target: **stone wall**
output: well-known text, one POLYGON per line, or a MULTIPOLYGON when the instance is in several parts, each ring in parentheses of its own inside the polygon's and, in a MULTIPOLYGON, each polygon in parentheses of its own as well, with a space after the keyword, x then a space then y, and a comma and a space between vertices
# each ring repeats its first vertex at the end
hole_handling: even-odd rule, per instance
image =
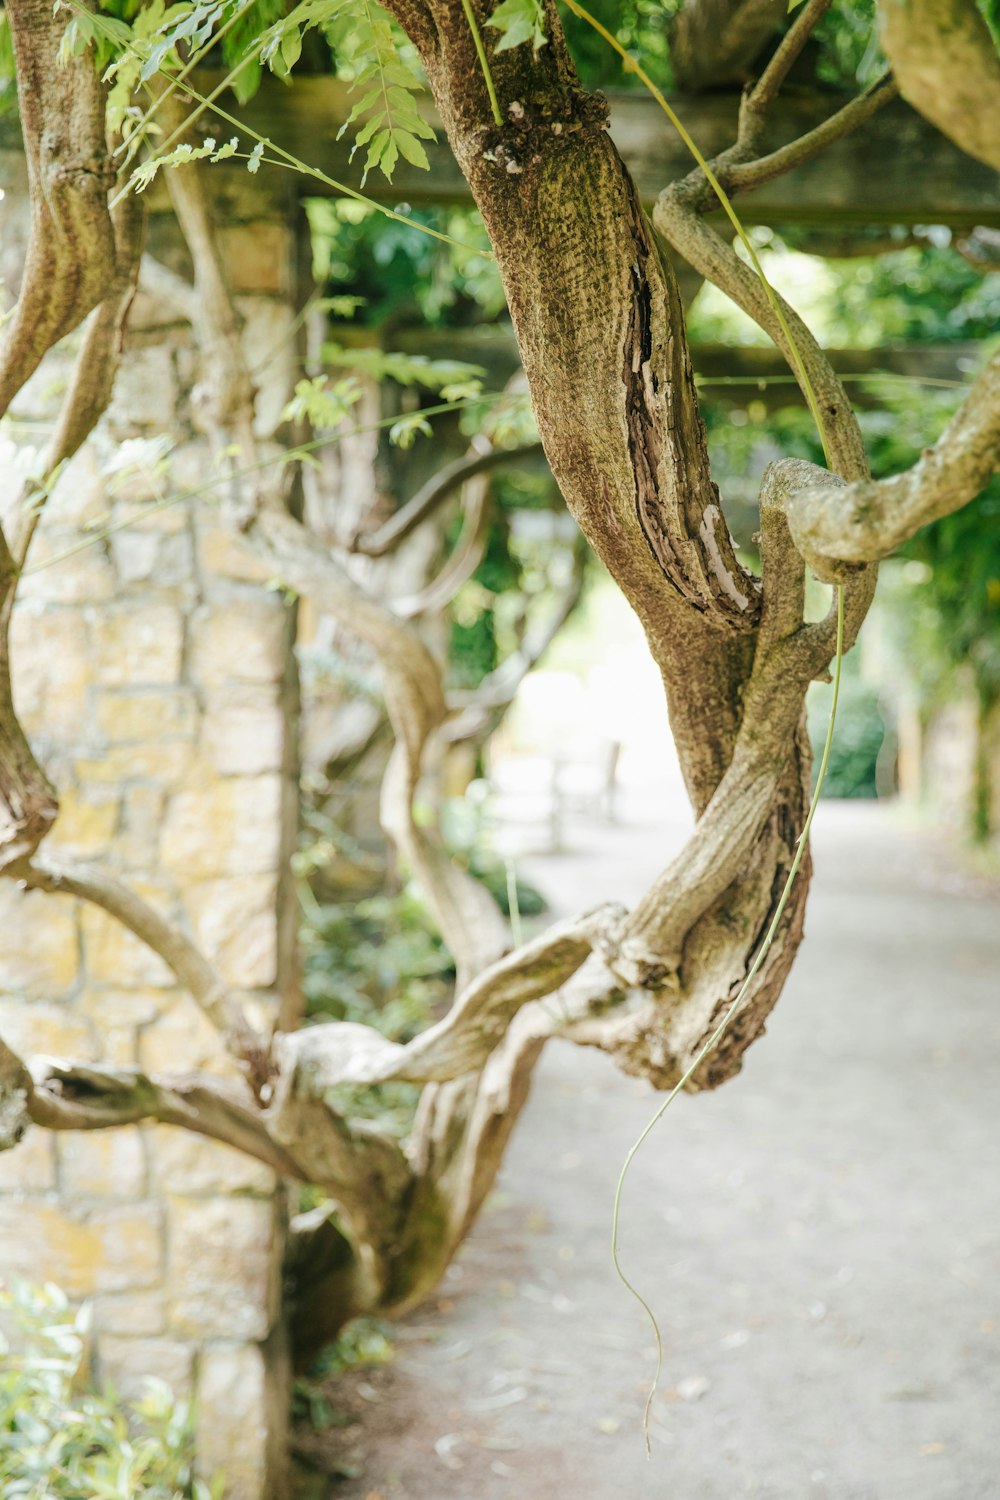
MULTIPOLYGON (((212 478, 212 462, 199 422, 192 332, 169 298, 140 293, 133 310, 126 355, 111 410, 92 440, 64 472, 47 504, 12 625, 15 702, 38 757, 59 790, 62 812, 46 850, 105 864, 198 939, 257 1019, 294 1023, 294 915, 287 871, 297 821, 296 699, 292 609, 221 522, 208 494, 162 507, 159 500, 212 478), (163 433, 177 442, 168 462, 127 444, 163 433)), ((199 1465, 204 1474, 223 1469, 232 1500, 275 1500, 280 1494, 288 1390, 279 1306, 285 1201, 272 1172, 240 1154, 169 1126, 56 1136, 35 1129, 20 1148, 0 1157, 0 1278, 54 1279, 75 1299, 92 1299, 95 1373, 131 1396, 151 1374, 197 1399, 199 1465)), ((154 1071, 230 1071, 214 1031, 160 960, 97 907, 0 883, 0 1032, 18 1052, 132 1064, 154 1071)), ((297 290, 299 249, 290 205, 264 197, 245 175, 220 175, 227 258, 246 323, 247 346, 260 388, 258 427, 271 432, 290 389, 294 351, 289 332, 297 290)), ((57 351, 15 403, 20 443, 42 439, 69 362, 57 351)), ((20 165, 10 154, 0 157, 7 275, 24 242, 20 165)), ((148 240, 160 262, 183 275, 186 261, 169 214, 156 212, 148 240)), ((10 482, 15 459, 9 444, 0 456, 10 482)))

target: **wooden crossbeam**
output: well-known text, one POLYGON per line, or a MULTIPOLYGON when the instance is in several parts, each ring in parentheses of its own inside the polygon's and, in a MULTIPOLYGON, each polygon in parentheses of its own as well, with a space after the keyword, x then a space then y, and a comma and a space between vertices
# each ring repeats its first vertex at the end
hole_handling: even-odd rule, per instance
MULTIPOLYGON (((968 340, 948 343, 913 342, 866 348, 829 348, 825 351, 834 369, 852 383, 852 396, 859 395, 859 404, 881 404, 884 392, 878 391, 870 398, 864 385, 855 389, 853 381, 885 374, 919 384, 960 388, 971 382, 983 361, 982 347, 968 340)), ((694 342, 691 347, 692 362, 699 384, 708 399, 741 404, 761 398, 769 405, 799 404, 803 400, 781 353, 769 345, 752 346, 694 342)), ((505 321, 462 328, 417 326, 393 328, 390 339, 393 348, 434 359, 452 358, 484 368, 489 389, 501 388, 519 368, 519 356, 511 324, 505 321)))
MULTIPOLYGON (((897 101, 816 159, 738 200, 740 215, 749 223, 839 226, 938 224, 967 229, 976 225, 1000 227, 1000 174, 967 156, 903 103, 897 101)), ((350 138, 336 139, 350 107, 346 86, 333 78, 302 75, 289 87, 269 78, 239 115, 255 130, 333 179, 359 187, 359 162, 350 163, 350 138)), ((654 101, 639 93, 621 91, 611 96, 612 133, 646 201, 652 201, 664 185, 687 172, 692 164, 685 148, 654 101)), ((468 188, 445 142, 429 143, 430 172, 423 172, 400 160, 391 185, 374 172, 365 187, 366 194, 392 204, 468 203, 468 188)), ((733 92, 676 98, 674 105, 703 152, 709 157, 733 142, 739 100, 733 92)), ((840 96, 790 92, 776 102, 763 149, 770 150, 815 126, 843 102, 840 96)), ((312 177, 293 176, 291 183, 273 184, 281 196, 295 183, 300 196, 326 196, 332 190, 312 177)), ((17 121, 0 118, 0 157, 18 148, 17 121)), ((232 126, 206 116, 198 128, 225 140, 232 126)), ((278 168, 262 169, 253 191, 268 192, 265 178, 287 176, 278 168)), ((241 168, 217 168, 228 182, 241 168)), ((211 87, 212 76, 199 78, 201 90, 211 87)))
MULTIPOLYGON (((1000 226, 1000 174, 968 157, 902 102, 896 102, 810 163, 739 199, 739 211, 747 222, 777 224, 942 224, 957 227, 1000 226)), ((359 179, 358 165, 349 163, 350 138, 336 139, 349 108, 347 90, 335 79, 303 76, 289 88, 269 81, 245 109, 245 118, 255 129, 328 175, 356 186, 359 179)), ((639 92, 618 92, 611 96, 611 131, 646 201, 651 201, 667 183, 686 173, 692 165, 688 152, 655 102, 639 92)), ((364 191, 386 202, 418 204, 468 202, 468 189, 446 144, 430 145, 430 173, 400 161, 390 185, 373 172, 364 191)), ((709 157, 733 143, 739 99, 734 93, 679 97, 673 104, 702 151, 709 157)), ((763 148, 769 150, 806 132, 834 112, 844 100, 839 95, 791 94, 777 100, 763 148)), ((303 191, 325 193, 321 184, 309 183, 303 191)))

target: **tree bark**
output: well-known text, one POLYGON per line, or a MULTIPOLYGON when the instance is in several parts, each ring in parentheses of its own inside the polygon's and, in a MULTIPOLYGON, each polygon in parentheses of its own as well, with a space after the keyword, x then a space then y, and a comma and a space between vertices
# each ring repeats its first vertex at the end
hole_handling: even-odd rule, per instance
POLYGON ((85 55, 60 65, 59 50, 71 13, 68 7, 54 14, 50 0, 9 0, 6 9, 14 50, 32 212, 30 236, 20 294, 0 349, 0 416, 50 347, 76 326, 105 295, 109 268, 115 265, 115 236, 108 208, 108 191, 113 181, 105 139, 105 90, 91 56, 85 55))

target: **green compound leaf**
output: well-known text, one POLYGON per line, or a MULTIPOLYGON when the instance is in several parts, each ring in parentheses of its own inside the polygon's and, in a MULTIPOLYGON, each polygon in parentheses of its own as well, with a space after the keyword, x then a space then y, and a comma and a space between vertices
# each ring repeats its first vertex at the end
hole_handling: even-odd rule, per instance
POLYGON ((496 48, 497 52, 511 49, 530 41, 535 54, 547 41, 544 23, 544 15, 541 0, 503 0, 486 23, 501 32, 501 38, 496 48))

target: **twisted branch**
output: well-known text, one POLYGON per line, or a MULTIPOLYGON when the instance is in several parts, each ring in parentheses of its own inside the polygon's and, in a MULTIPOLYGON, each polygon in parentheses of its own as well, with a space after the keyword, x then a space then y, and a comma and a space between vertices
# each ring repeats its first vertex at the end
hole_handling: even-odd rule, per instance
POLYGON ((50 0, 8 0, 6 11, 14 50, 31 207, 30 235, 19 297, 0 344, 0 416, 48 351, 106 295, 108 268, 115 264, 115 237, 108 209, 108 191, 113 181, 105 137, 105 89, 89 54, 60 63, 60 46, 71 15, 67 7, 54 13, 50 0))
POLYGON ((90 902, 111 915, 156 953, 190 994, 222 1036, 230 1053, 245 1065, 252 1085, 258 1094, 272 1073, 266 1041, 251 1026, 244 1012, 213 965, 183 930, 160 915, 151 905, 105 869, 99 866, 39 858, 23 862, 16 871, 17 878, 27 888, 69 895, 90 902))

